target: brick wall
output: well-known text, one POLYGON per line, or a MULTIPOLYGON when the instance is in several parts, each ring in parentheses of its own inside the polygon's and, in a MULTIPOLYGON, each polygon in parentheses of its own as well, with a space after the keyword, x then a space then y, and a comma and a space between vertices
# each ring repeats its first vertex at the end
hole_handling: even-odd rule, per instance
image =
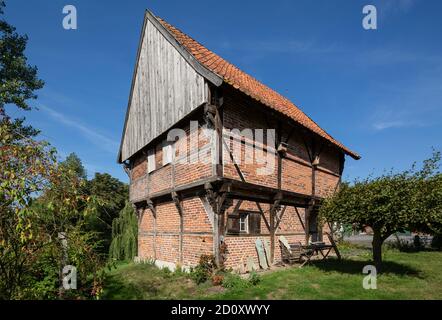
MULTIPOLYGON (((213 232, 212 222, 199 197, 195 197, 182 200, 183 214, 182 252, 180 254, 180 217, 174 202, 164 202, 156 205, 157 214, 156 223, 150 210, 146 209, 139 225, 139 256, 143 258, 153 258, 179 264, 181 254, 183 258, 182 264, 188 266, 196 265, 201 255, 214 253, 213 232), (157 228, 154 236, 154 224, 157 228)), ((132 171, 131 196, 150 195, 176 187, 183 186, 215 175, 214 167, 210 162, 190 164, 179 163, 162 166, 161 147, 158 143, 156 157, 157 169, 147 176, 147 158, 144 154, 134 161, 132 171)), ((301 132, 295 132, 287 140, 290 129, 283 124, 283 141, 287 141, 288 147, 287 154, 282 160, 282 189, 310 195, 312 191, 312 171, 311 160, 305 146, 305 140, 301 132)), ((224 95, 223 116, 224 125, 228 129, 236 128, 240 130, 247 128, 276 128, 277 124, 262 111, 262 106, 240 94, 227 90, 224 95)), ((258 260, 255 244, 257 238, 271 240, 265 221, 261 218, 261 235, 242 236, 225 234, 228 253, 225 263, 227 267, 237 268, 242 261, 246 263, 248 257, 252 257, 257 265, 258 260)), ((316 171, 316 194, 325 197, 334 191, 339 180, 341 152, 332 146, 324 146, 322 150, 319 164, 316 171)), ((294 207, 288 207, 276 232, 275 245, 275 262, 280 261, 280 246, 278 238, 282 234, 291 242, 305 242, 305 233, 294 207)), ((275 169, 267 175, 257 175, 257 169, 265 166, 265 164, 245 164, 246 147, 252 142, 244 138, 240 144, 242 155, 239 165, 247 182, 277 188, 277 162, 275 156, 275 169)), ((184 127, 188 137, 199 133, 201 138, 198 143, 199 151, 189 155, 193 157, 212 157, 213 145, 202 133, 201 128, 191 133, 189 125, 184 127)), ((223 177, 241 180, 233 163, 228 163, 231 156, 224 152, 223 177)), ((239 210, 260 211, 254 202, 244 201, 239 210)), ((238 200, 229 200, 226 205, 226 215, 232 212, 238 200)), ((176 155, 179 159, 179 151, 183 149, 184 140, 176 142, 176 155)), ((270 204, 260 204, 268 220, 270 204)), ((231 139, 226 135, 230 151, 235 147, 231 139)), ((304 220, 305 209, 297 208, 302 221, 304 220)), ((271 147, 264 145, 264 150, 272 153, 276 151, 271 147)), ((187 155, 190 150, 190 140, 187 140, 187 155)), ((328 231, 327 226, 322 231, 328 231)))
POLYGON ((163 152, 162 149, 163 141, 159 142, 140 152, 132 159, 133 163, 131 173, 130 196, 131 201, 136 202, 149 196, 170 190, 174 187, 180 187, 214 176, 214 167, 210 160, 213 150, 213 145, 203 128, 204 122, 200 119, 198 129, 191 131, 190 122, 181 128, 186 132, 186 137, 175 142, 175 162, 163 166, 162 161, 163 152), (147 171, 147 149, 155 149, 155 170, 148 174, 147 171), (191 150, 192 140, 197 142, 195 150, 191 150), (198 159, 203 159, 203 161, 198 161, 198 159))
MULTIPOLYGON (((226 234, 225 241, 228 250, 225 263, 226 266, 234 269, 240 269, 239 264, 247 262, 248 257, 252 257, 256 265, 258 265, 258 257, 256 249, 255 242, 258 239, 270 241, 270 235, 264 220, 261 217, 261 234, 257 235, 238 236, 226 234)), ((275 237, 275 262, 281 261, 280 245, 277 237, 282 235, 290 242, 298 242, 305 243, 305 237, 304 230, 294 207, 287 207, 276 232, 275 237)), ((239 209, 249 211, 260 211, 255 202, 243 201, 239 209)), ((260 206, 264 212, 264 214, 268 221, 270 205, 262 203, 260 206)), ((231 214, 237 203, 237 200, 233 200, 226 209, 226 213, 231 214)), ((301 219, 304 219, 305 211, 303 208, 298 208, 301 219)))
MULTIPOLYGON (((138 246, 139 250, 138 254, 141 258, 154 259, 170 262, 177 264, 180 263, 180 216, 174 202, 167 202, 156 205, 156 218, 155 220, 150 209, 145 209, 141 220, 139 224, 139 242, 138 246), (154 227, 156 219, 156 233, 154 227)), ((199 197, 185 199, 182 201, 183 213, 183 250, 182 254, 183 258, 182 265, 188 266, 197 265, 199 258, 202 254, 213 254, 213 231, 212 224, 205 210, 199 197)))
MULTIPOLYGON (((311 194, 312 186, 312 166, 306 146, 306 141, 310 140, 299 130, 293 130, 283 124, 278 124, 263 112, 263 107, 239 93, 227 90, 224 98, 223 111, 223 119, 225 128, 229 130, 237 129, 242 133, 246 128, 256 129, 275 129, 281 127, 282 136, 281 140, 288 144, 287 155, 282 158, 282 189, 305 194, 311 194)), ((264 175, 258 173, 258 168, 264 168, 266 164, 258 164, 255 157, 253 164, 247 163, 248 147, 253 146, 253 140, 236 135, 234 139, 228 130, 223 136, 228 145, 223 155, 224 162, 223 173, 225 177, 240 180, 239 172, 235 167, 236 162, 247 182, 277 188, 277 156, 274 160, 275 167, 264 175), (233 152, 240 145, 241 152, 240 157, 236 159, 235 163, 230 159, 229 151, 233 152)), ((316 187, 320 196, 325 196, 334 190, 339 178, 340 158, 340 151, 333 147, 327 145, 321 146, 320 159, 318 167, 319 171, 316 187)), ((267 151, 274 155, 275 150, 273 146, 266 145, 267 140, 264 134, 264 155, 267 155, 267 151)))

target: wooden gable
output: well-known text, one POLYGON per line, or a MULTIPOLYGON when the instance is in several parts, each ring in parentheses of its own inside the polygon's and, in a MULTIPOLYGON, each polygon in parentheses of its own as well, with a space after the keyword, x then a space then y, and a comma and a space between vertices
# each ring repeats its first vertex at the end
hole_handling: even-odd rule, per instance
POLYGON ((169 33, 150 12, 146 12, 138 51, 136 67, 134 72, 119 155, 118 162, 123 162, 147 145, 155 138, 165 132, 181 119, 208 100, 208 90, 207 81, 219 86, 223 80, 214 75, 199 64, 169 33))

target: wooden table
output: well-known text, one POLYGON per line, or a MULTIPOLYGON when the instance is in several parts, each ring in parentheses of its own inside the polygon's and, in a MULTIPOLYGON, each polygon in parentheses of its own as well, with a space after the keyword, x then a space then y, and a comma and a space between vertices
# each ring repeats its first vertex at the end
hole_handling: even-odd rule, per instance
POLYGON ((326 259, 331 251, 334 247, 333 245, 328 245, 322 242, 320 243, 312 243, 308 245, 303 246, 303 249, 308 253, 305 255, 309 262, 314 255, 319 255, 320 253, 322 257, 321 261, 322 260, 326 259))

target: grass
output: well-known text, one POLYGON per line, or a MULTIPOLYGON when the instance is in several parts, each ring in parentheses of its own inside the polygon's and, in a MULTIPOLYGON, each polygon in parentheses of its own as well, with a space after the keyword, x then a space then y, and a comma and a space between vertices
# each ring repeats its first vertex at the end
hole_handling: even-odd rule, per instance
POLYGON ((344 258, 341 262, 333 258, 325 261, 318 261, 301 269, 296 266, 262 274, 259 284, 252 286, 240 286, 226 289, 212 286, 208 283, 197 285, 185 274, 166 272, 148 264, 123 264, 108 273, 105 283, 103 299, 442 299, 442 252, 426 251, 407 253, 391 250, 387 250, 384 255, 383 273, 377 276, 377 290, 365 290, 362 286, 363 277, 362 270, 363 266, 370 263, 370 250, 354 247, 343 247, 341 251, 344 258))

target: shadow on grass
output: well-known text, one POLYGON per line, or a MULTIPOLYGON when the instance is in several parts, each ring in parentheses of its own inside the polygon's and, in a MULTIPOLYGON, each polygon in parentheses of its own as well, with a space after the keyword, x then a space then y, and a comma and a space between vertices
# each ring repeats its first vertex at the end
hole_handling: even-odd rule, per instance
MULTIPOLYGON (((331 272, 333 271, 342 273, 353 274, 362 274, 363 267, 370 264, 375 264, 371 261, 359 261, 344 259, 340 260, 332 258, 328 258, 330 259, 317 261, 312 261, 311 265, 323 271, 327 272, 331 272)), ((382 264, 382 269, 380 273, 385 274, 391 274, 403 276, 412 276, 416 277, 421 278, 420 271, 414 268, 405 265, 390 261, 384 261, 382 264)))
MULTIPOLYGON (((123 280, 120 276, 114 275, 107 275, 105 281, 105 289, 103 292, 102 299, 123 300, 131 300, 135 299, 138 300, 143 299, 143 292, 135 285, 123 280)), ((150 288, 143 288, 144 290, 148 289, 149 294, 155 296, 157 293, 157 289, 154 287, 150 288)))

